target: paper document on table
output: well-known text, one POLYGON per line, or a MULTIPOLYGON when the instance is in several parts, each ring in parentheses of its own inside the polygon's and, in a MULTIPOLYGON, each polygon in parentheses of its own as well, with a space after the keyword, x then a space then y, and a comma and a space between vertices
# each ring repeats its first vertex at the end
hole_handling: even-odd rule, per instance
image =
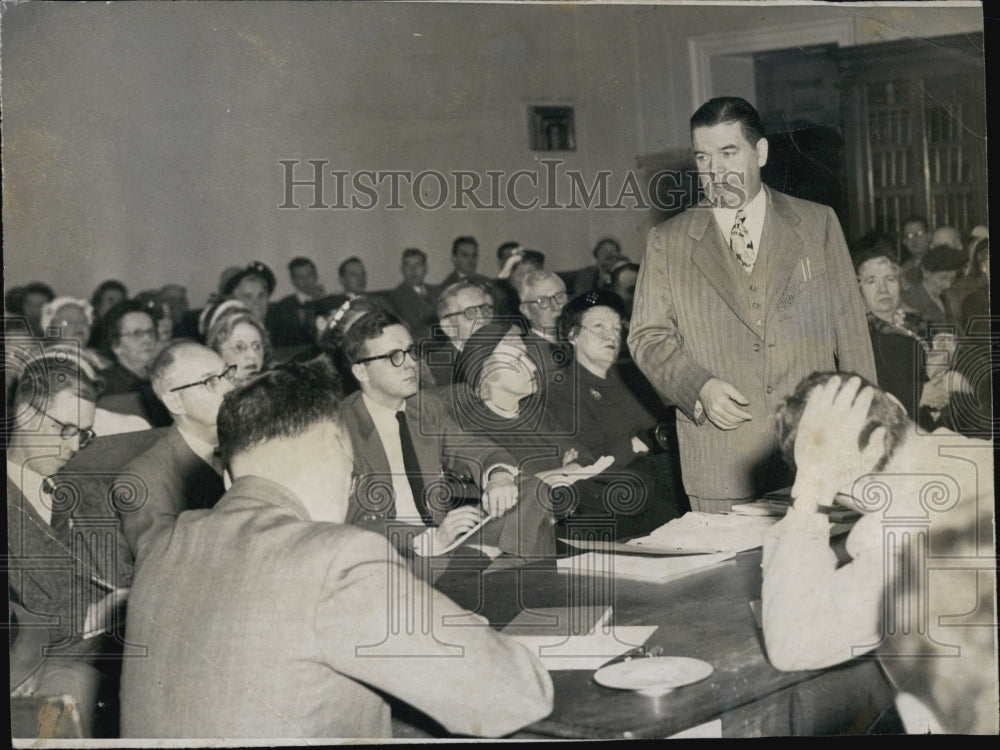
POLYGON ((639 555, 626 555, 597 552, 587 552, 585 554, 559 559, 556 564, 560 571, 571 572, 578 575, 611 575, 618 577, 656 582, 666 582, 729 559, 735 556, 736 552, 725 552, 701 555, 652 557, 639 555))
POLYGON ((640 546, 672 547, 680 549, 688 548, 700 550, 709 549, 721 552, 738 552, 762 546, 765 532, 778 521, 777 517, 702 513, 693 511, 660 527, 647 536, 628 543, 640 546))
POLYGON ((690 547, 679 548, 675 547, 657 546, 650 544, 637 545, 632 542, 615 542, 603 540, 573 539, 561 538, 559 540, 576 549, 644 555, 675 555, 682 556, 715 553, 716 549, 697 549, 690 547))
POLYGON ((568 606, 533 608, 522 610, 502 631, 505 635, 546 636, 562 636, 590 634, 600 627, 605 626, 611 621, 612 607, 605 605, 581 605, 572 607, 568 606))
POLYGON ((469 530, 455 539, 452 543, 441 548, 435 547, 436 533, 436 527, 429 528, 418 536, 414 538, 413 543, 414 552, 421 557, 427 557, 443 555, 459 546, 495 517, 487 514, 469 530))
POLYGON ((612 659, 642 646, 656 630, 658 626, 611 626, 603 617, 589 633, 573 635, 563 633, 543 635, 524 634, 519 628, 501 631, 530 649, 542 662, 548 671, 563 670, 596 670, 612 659))

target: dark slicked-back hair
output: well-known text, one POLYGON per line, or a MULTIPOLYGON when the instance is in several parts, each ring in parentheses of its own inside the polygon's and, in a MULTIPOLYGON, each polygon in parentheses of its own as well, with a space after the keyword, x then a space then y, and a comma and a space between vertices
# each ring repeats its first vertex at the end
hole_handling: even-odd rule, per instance
MULTIPOLYGON (((791 395, 787 396, 779 406, 775 416, 775 427, 782 456, 789 466, 794 468, 794 449, 798 426, 809 397, 815 388, 825 385, 833 376, 841 379, 841 388, 852 376, 861 379, 861 388, 871 387, 875 392, 869 410, 868 419, 858 435, 858 447, 864 450, 873 431, 879 427, 886 427, 885 450, 873 469, 876 473, 883 469, 905 437, 912 424, 903 407, 886 392, 863 377, 852 372, 836 372, 829 371, 813 373, 802 380, 791 395)), ((838 425, 831 425, 829 429, 838 429, 838 425)))
POLYGON ((343 346, 345 352, 350 363, 355 363, 366 356, 365 347, 368 341, 376 339, 381 336, 385 328, 396 325, 405 325, 395 316, 381 310, 377 310, 364 315, 353 323, 344 335, 343 346))
POLYGON ((340 382, 333 368, 321 359, 304 363, 292 362, 280 365, 253 378, 246 384, 226 394, 218 414, 217 423, 220 451, 225 462, 229 465, 234 457, 260 444, 270 440, 295 437, 323 422, 333 422, 339 425, 340 382))
POLYGON ((308 266, 315 270, 316 270, 315 263, 310 258, 303 256, 297 256, 288 263, 288 270, 290 275, 296 267, 308 266))
POLYGON ((402 254, 402 260, 405 260, 411 257, 419 257, 425 264, 427 261, 427 254, 422 250, 418 248, 406 248, 402 254))
POLYGON ((347 266, 353 263, 357 263, 362 265, 364 268, 364 264, 360 257, 356 256, 351 256, 339 264, 338 269, 338 276, 343 278, 347 266))
POLYGON ((720 124, 739 123, 744 136, 749 143, 755 146, 759 140, 765 136, 764 128, 757 110, 745 99, 738 97, 718 97, 709 100, 699 107, 690 119, 690 127, 692 134, 695 129, 701 127, 709 127, 720 124))
POLYGON ((458 236, 453 242, 451 255, 455 255, 460 244, 472 244, 478 249, 478 242, 473 236, 458 236))

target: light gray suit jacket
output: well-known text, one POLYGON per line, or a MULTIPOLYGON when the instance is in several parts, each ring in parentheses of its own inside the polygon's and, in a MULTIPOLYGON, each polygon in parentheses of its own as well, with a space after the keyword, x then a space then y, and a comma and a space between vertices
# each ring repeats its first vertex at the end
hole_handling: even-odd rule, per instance
POLYGON ((876 377, 869 334, 859 291, 840 225, 830 207, 795 198, 767 189, 767 207, 758 258, 749 276, 734 257, 709 208, 692 208, 650 230, 638 279, 628 342, 637 364, 661 395, 678 406, 678 431, 684 484, 687 493, 704 499, 755 497, 788 481, 776 456, 776 438, 771 420, 782 398, 792 392, 801 379, 815 371, 854 371, 874 382, 876 377), (722 431, 706 420, 694 421, 695 402, 704 383, 714 377, 733 384, 749 401, 753 419, 730 431, 722 431))
POLYGON ((552 683, 543 666, 527 648, 481 624, 430 585, 416 580, 382 537, 348 525, 312 521, 300 500, 280 485, 258 477, 240 477, 213 509, 182 512, 173 526, 149 541, 132 585, 127 616, 127 639, 148 647, 148 658, 124 659, 121 687, 121 734, 129 738, 337 738, 390 736, 390 707, 379 691, 391 694, 427 713, 454 734, 501 736, 548 715, 552 706, 552 683), (418 623, 409 631, 398 623, 418 623))

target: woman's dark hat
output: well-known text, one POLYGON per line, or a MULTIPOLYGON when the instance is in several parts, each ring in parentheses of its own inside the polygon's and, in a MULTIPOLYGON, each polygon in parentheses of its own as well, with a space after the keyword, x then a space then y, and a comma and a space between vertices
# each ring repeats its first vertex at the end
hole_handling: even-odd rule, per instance
POLYGON ((458 383, 464 382, 473 390, 477 389, 486 363, 496 348, 510 332, 523 334, 523 329, 511 320, 499 320, 488 324, 474 333, 465 343, 456 360, 453 382, 458 383))
POLYGON ((962 269, 966 262, 965 253, 961 251, 946 245, 937 245, 928 250, 921 262, 922 268, 930 272, 949 271, 957 271, 962 269))
POLYGON ((276 277, 269 267, 263 263, 258 261, 254 261, 245 268, 232 276, 225 283, 222 290, 224 295, 230 295, 238 284, 245 278, 249 276, 255 276, 263 280, 267 288, 269 297, 273 292, 276 285, 276 277))

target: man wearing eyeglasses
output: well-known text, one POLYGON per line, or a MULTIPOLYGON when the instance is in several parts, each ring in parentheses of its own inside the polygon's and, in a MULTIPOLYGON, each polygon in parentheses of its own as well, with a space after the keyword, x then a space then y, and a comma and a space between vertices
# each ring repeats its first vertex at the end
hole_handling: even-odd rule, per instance
POLYGON ((87 732, 99 675, 91 666, 66 656, 88 652, 88 643, 79 638, 83 624, 83 604, 96 595, 79 576, 79 565, 65 536, 53 527, 53 503, 73 499, 73 486, 60 493, 50 478, 94 437, 93 426, 96 396, 94 385, 68 358, 52 356, 31 360, 19 379, 13 402, 12 426, 7 445, 7 551, 4 563, 8 570, 10 629, 10 682, 12 695, 71 695, 87 732), (48 647, 56 646, 61 659, 44 659, 48 647))
POLYGON ((345 336, 345 349, 361 389, 344 400, 340 411, 353 443, 355 471, 361 481, 352 496, 348 521, 390 536, 403 554, 412 555, 412 541, 416 534, 432 527, 433 549, 442 550, 489 515, 498 520, 485 525, 483 538, 490 547, 518 555, 545 554, 555 547, 552 539, 548 545, 538 532, 543 522, 532 506, 523 514, 511 512, 518 503, 517 470, 513 457, 486 438, 467 436, 451 416, 443 400, 433 392, 418 392, 416 348, 408 331, 397 318, 382 312, 372 312, 355 321, 345 336), (483 490, 473 503, 450 507, 450 501, 436 503, 444 469, 469 477, 471 484, 483 490))
POLYGON ((438 386, 450 385, 453 381, 453 370, 460 351, 470 336, 492 320, 494 312, 493 299, 483 286, 470 280, 462 280, 445 287, 439 296, 437 308, 439 323, 435 328, 435 338, 424 348, 428 366, 438 386))
POLYGON ((227 366, 220 356, 209 348, 186 339, 168 345, 154 360, 151 370, 152 387, 175 421, 164 436, 125 467, 122 476, 124 482, 136 477, 141 479, 144 495, 133 509, 119 512, 123 532, 138 568, 144 548, 160 533, 172 527, 178 515, 185 510, 213 507, 224 492, 222 464, 216 453, 218 446, 216 419, 223 398, 233 387, 234 364, 227 366))
POLYGON ((569 298, 564 281, 557 275, 549 271, 540 270, 531 272, 519 279, 517 291, 521 301, 519 309, 530 324, 530 332, 524 339, 528 351, 542 376, 542 384, 550 383, 559 371, 564 369, 571 358, 558 341, 556 320, 569 298))

